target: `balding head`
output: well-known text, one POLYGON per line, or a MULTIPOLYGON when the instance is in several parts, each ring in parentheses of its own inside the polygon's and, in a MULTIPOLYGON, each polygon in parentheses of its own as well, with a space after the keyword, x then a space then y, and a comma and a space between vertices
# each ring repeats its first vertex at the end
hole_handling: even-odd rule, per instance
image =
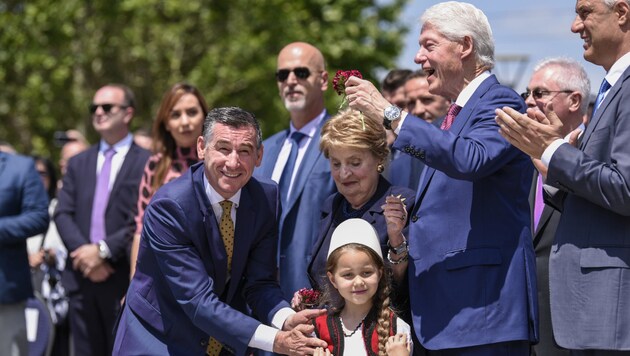
POLYGON ((280 95, 286 108, 290 114, 293 125, 298 129, 302 127, 315 118, 324 110, 324 93, 327 89, 328 83, 328 74, 325 69, 325 62, 321 51, 310 44, 302 42, 294 42, 284 47, 278 55, 276 76, 280 95))

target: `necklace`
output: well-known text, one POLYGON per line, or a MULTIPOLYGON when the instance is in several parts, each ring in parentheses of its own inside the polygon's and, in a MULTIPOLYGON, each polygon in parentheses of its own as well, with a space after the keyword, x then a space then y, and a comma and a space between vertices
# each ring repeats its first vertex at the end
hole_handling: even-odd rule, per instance
POLYGON ((342 331, 345 337, 352 337, 358 330, 362 325, 364 321, 365 317, 361 320, 352 332, 348 334, 346 334, 345 330, 347 330, 347 329, 343 322, 343 320, 340 315, 339 317, 342 327, 342 331))

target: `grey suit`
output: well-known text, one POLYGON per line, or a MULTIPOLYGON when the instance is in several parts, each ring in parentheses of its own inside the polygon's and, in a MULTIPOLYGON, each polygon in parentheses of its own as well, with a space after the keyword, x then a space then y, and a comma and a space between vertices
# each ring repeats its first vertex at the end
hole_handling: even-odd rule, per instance
POLYGON ((578 150, 566 143, 561 145, 553 155, 550 163, 546 182, 560 189, 554 198, 564 197, 562 212, 550 258, 550 293, 553 330, 557 343, 561 346, 572 349, 595 349, 630 350, 630 144, 630 68, 627 68, 610 90, 589 124, 578 150))

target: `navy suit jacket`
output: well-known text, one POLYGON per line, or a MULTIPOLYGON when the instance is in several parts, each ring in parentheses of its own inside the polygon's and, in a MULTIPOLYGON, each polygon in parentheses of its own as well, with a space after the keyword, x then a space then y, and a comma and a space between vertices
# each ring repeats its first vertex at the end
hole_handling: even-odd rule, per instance
POLYGON ((212 336, 239 355, 245 354, 249 342, 260 322, 244 314, 248 304, 259 319, 268 324, 278 309, 290 306, 283 298, 277 282, 275 261, 268 253, 277 249, 278 186, 270 181, 262 182, 252 178, 243 188, 236 217, 234 247, 231 275, 227 277, 227 257, 216 219, 204 188, 204 166, 202 162, 194 165, 181 177, 163 186, 155 195, 146 210, 136 271, 127 293, 125 312, 132 311, 142 324, 128 325, 123 322, 119 325, 116 343, 121 350, 132 350, 145 343, 165 344, 170 355, 205 355, 208 337, 212 336), (137 332, 133 328, 146 328, 153 337, 148 339, 138 339, 133 337, 137 332))
POLYGON ((546 183, 560 189, 554 198, 564 197, 562 212, 550 258, 550 283, 553 329, 557 343, 561 346, 572 349, 595 349, 630 350, 630 145, 630 66, 610 90, 587 126, 579 148, 566 144, 561 145, 553 155, 549 164, 546 183))
MULTIPOLYGON (((45 232, 49 224, 48 203, 48 197, 32 159, 22 156, 0 152, 0 304, 8 304, 23 301, 32 295, 33 291, 26 247, 26 238, 45 232)), ((2 327, 11 327, 7 325, 2 327)))
POLYGON ((533 168, 529 158, 506 141, 498 132, 494 110, 499 107, 508 106, 522 112, 526 109, 523 100, 512 90, 499 84, 493 75, 482 82, 461 111, 449 131, 443 131, 433 125, 408 115, 393 146, 425 162, 427 166, 422 176, 409 233, 409 282, 411 309, 415 331, 423 346, 429 349, 457 348, 515 340, 537 340, 538 327, 535 266, 535 258, 532 246, 528 197, 533 168))
MULTIPOLYGON (((291 299, 295 291, 310 285, 307 273, 307 267, 311 257, 310 253, 317 239, 320 219, 320 210, 326 198, 337 191, 331 175, 329 163, 319 149, 320 125, 311 141, 302 160, 293 184, 290 200, 283 206, 279 222, 280 241, 278 255, 279 279, 282 290, 287 299, 291 299)), ((264 141, 264 153, 261 165, 254 172, 254 177, 271 178, 280 151, 289 132, 288 128, 272 136, 264 141)), ((328 118, 327 117, 322 122, 322 126, 328 118)))
MULTIPOLYGON (((151 153, 132 143, 126 156, 112 188, 105 214, 105 226, 106 234, 105 241, 112 254, 110 262, 115 271, 109 278, 107 282, 112 284, 112 292, 122 296, 127 288, 129 277, 129 266, 128 253, 135 228, 134 218, 137 208, 138 186, 144 170, 144 166, 151 153)), ((99 145, 95 144, 87 150, 76 155, 69 160, 66 174, 63 179, 63 186, 58 195, 58 202, 54 215, 55 222, 61 238, 70 253, 82 245, 91 243, 90 236, 91 215, 96 183, 96 170, 99 145)), ((73 269, 70 257, 68 257, 67 268, 63 271, 62 278, 65 288, 69 291, 76 291, 87 281, 80 272, 73 269)))

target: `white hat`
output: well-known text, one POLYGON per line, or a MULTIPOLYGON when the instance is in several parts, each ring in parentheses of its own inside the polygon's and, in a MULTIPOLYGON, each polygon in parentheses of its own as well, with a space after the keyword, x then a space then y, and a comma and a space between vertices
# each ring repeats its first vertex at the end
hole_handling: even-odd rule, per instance
POLYGON ((383 258, 377 232, 371 224, 364 220, 359 218, 354 218, 346 220, 337 226, 332 235, 327 257, 330 257, 331 253, 338 248, 351 243, 355 243, 363 245, 373 250, 382 260, 383 258))

